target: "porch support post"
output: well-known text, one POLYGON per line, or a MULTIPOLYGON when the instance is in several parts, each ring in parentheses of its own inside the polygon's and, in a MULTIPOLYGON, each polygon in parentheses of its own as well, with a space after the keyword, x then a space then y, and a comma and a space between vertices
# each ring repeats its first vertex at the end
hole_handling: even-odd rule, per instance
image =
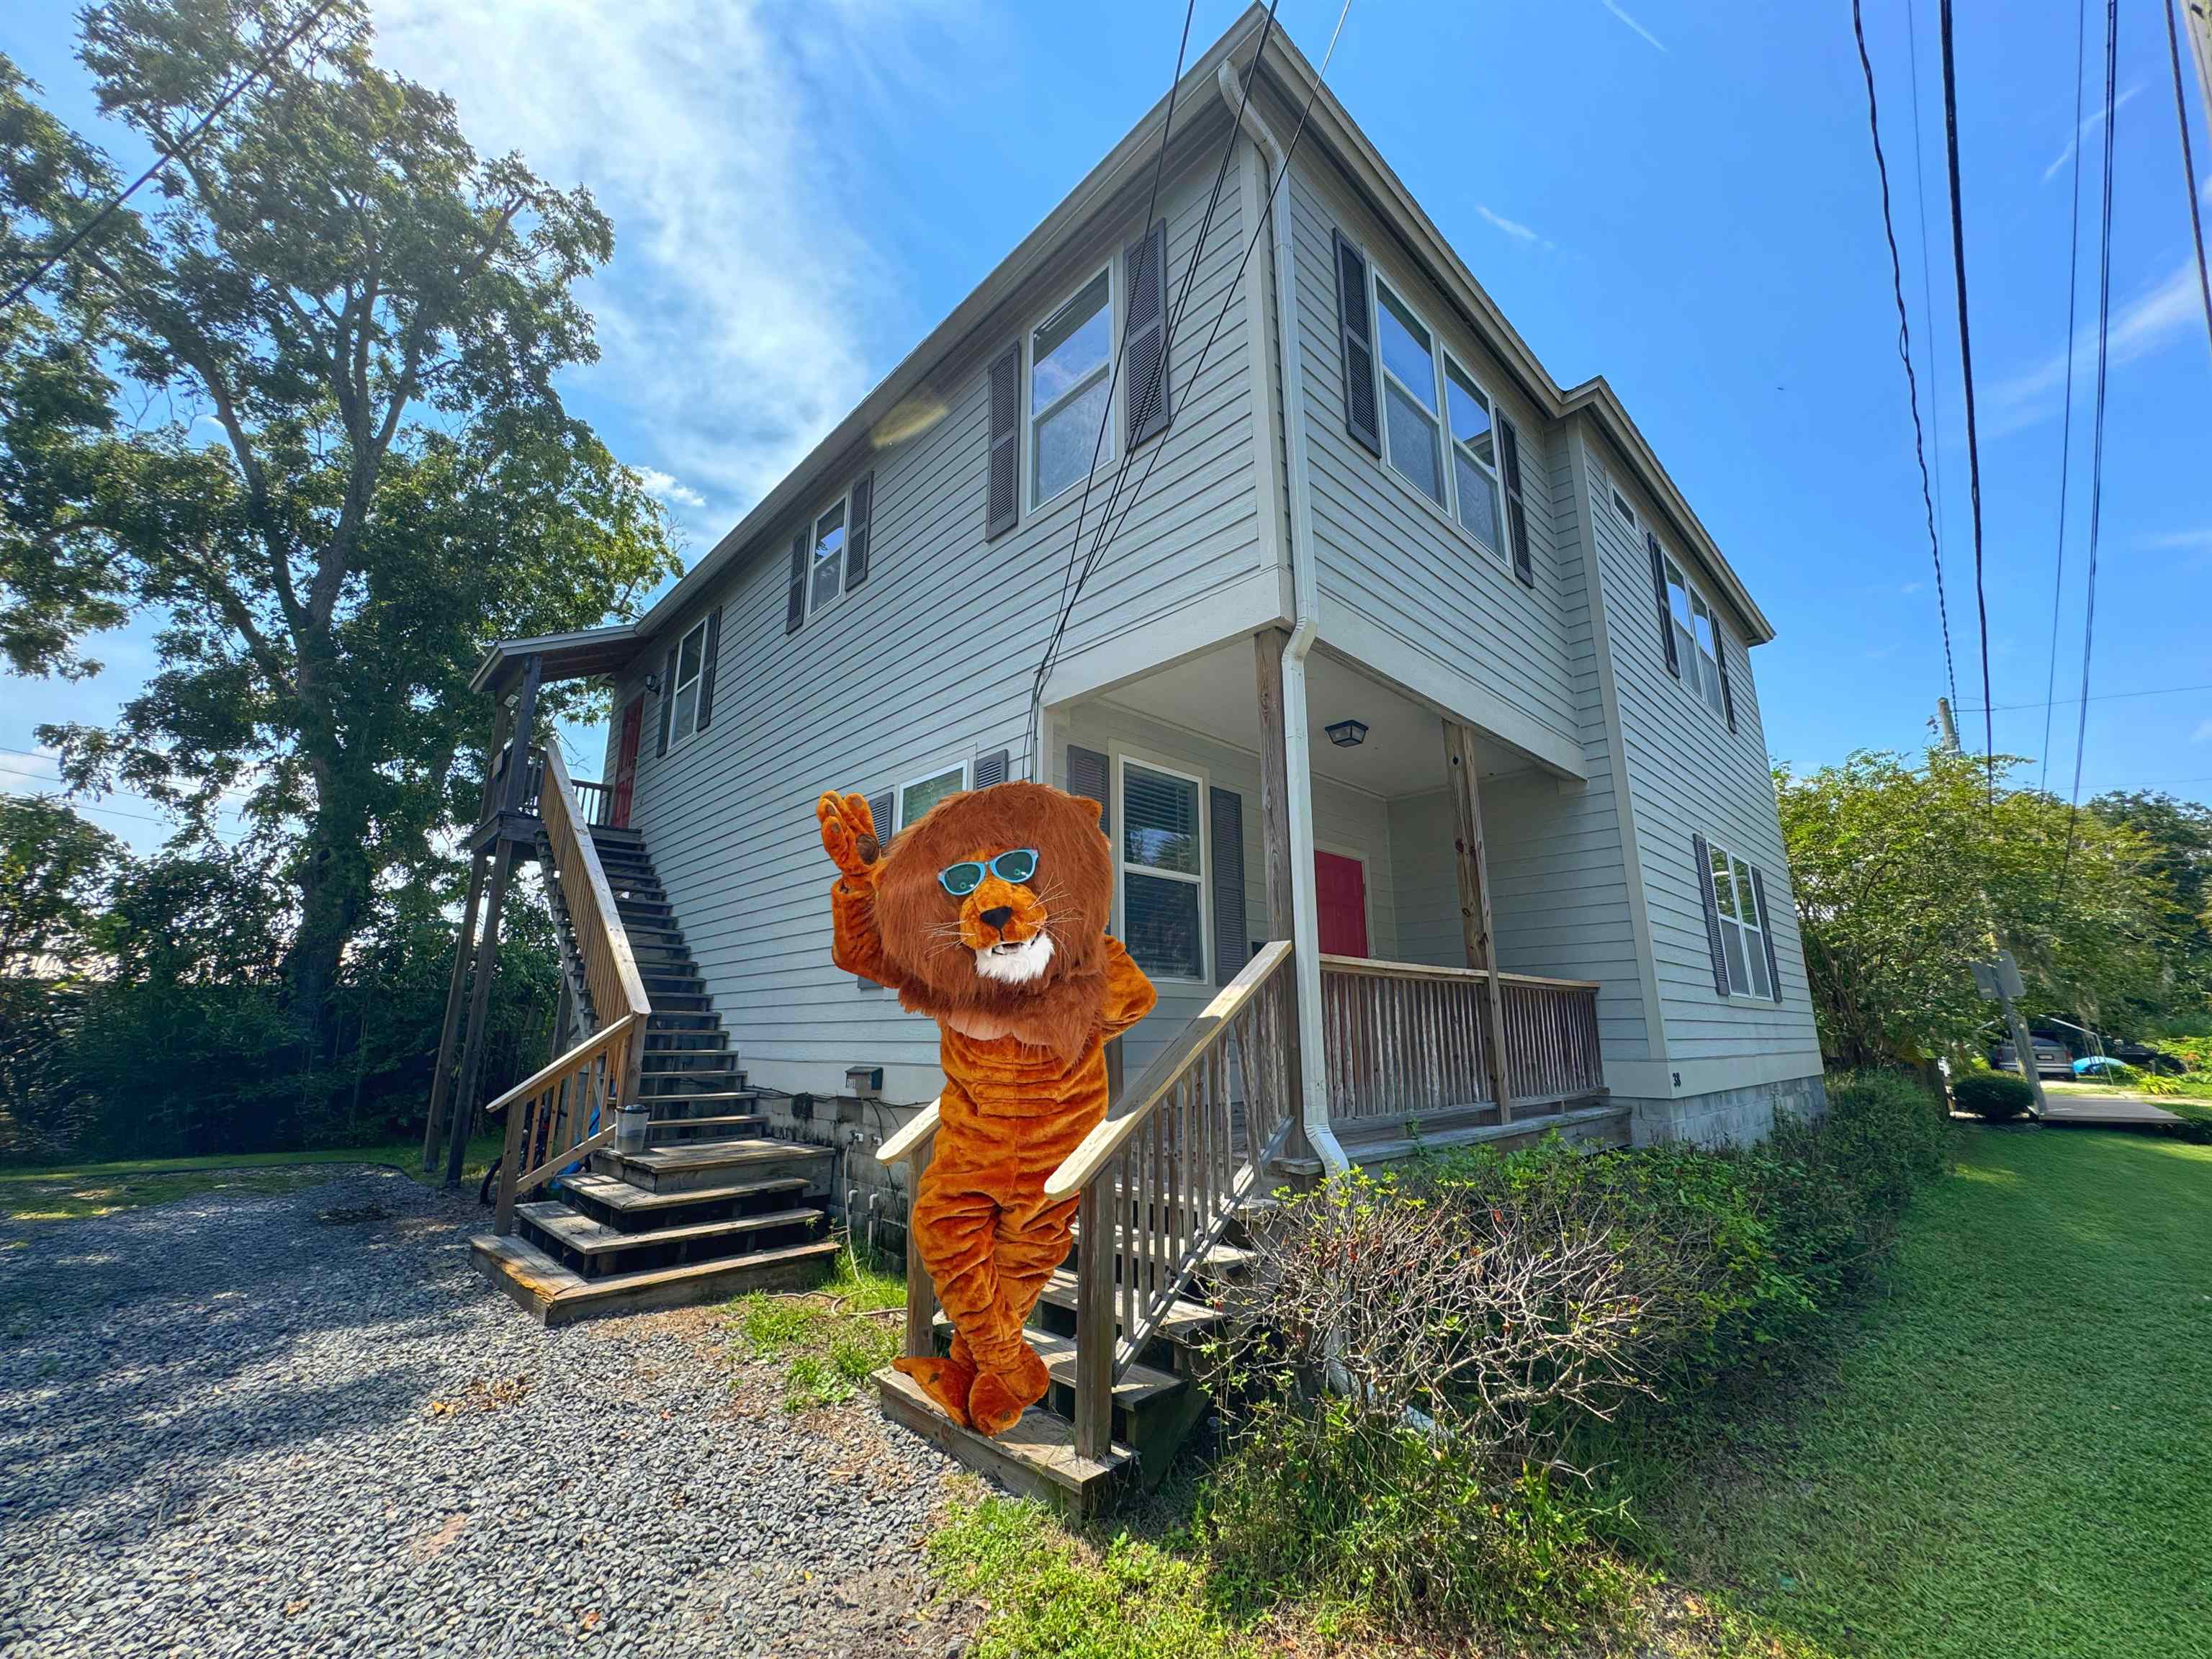
POLYGON ((506 811, 520 812, 528 802, 529 756, 534 736, 535 705, 541 679, 542 657, 535 653, 526 659, 524 674, 517 696, 514 719, 513 753, 501 805, 506 811))
POLYGON ((1289 635, 1282 629, 1267 629, 1255 635, 1257 700, 1261 733, 1261 808, 1269 939, 1288 939, 1292 936, 1293 855, 1289 821, 1289 792, 1280 661, 1289 635))
MULTIPOLYGON (((425 1132, 422 1167, 427 1174, 434 1169, 441 1134, 455 1093, 453 1071, 456 1046, 461 1036, 460 1018, 467 981, 468 963, 474 945, 489 854, 481 849, 471 854, 471 878, 457 940, 425 1132)), ((503 695, 495 697, 494 721, 487 750, 477 828, 494 815, 497 762, 510 730, 508 708, 503 695)))
POLYGON ((1481 1004, 1487 1079, 1503 1124, 1511 1120, 1511 1103, 1507 1073, 1502 991, 1494 958, 1492 912, 1473 735, 1465 726, 1447 718, 1443 724, 1455 829, 1455 870, 1468 966, 1486 973, 1486 994, 1481 1004))
POLYGON ((492 871, 481 938, 477 948, 466 1033, 459 1073, 456 1079, 448 1138, 446 1182, 451 1187, 460 1182, 477 1101, 478 1078, 486 1034, 489 999, 495 968, 501 915, 515 854, 515 843, 501 838, 492 855, 492 871))

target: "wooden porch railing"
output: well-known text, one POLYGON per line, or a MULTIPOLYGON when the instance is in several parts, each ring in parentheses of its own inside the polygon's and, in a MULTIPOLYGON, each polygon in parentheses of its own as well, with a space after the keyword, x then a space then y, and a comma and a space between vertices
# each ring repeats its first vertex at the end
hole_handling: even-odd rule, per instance
MULTIPOLYGON (((1492 1103, 1483 1008, 1489 975, 1485 971, 1329 955, 1322 957, 1322 1008, 1332 1123, 1421 1116, 1458 1107, 1492 1103)), ((1598 1092, 1603 1087, 1595 1011, 1596 983, 1506 974, 1500 975, 1509 1101, 1500 1115, 1598 1092)))
POLYGON ((614 1139, 621 1104, 637 1097, 637 1077, 651 1007, 577 793, 555 748, 534 756, 542 769, 537 805, 552 855, 551 878, 557 882, 580 957, 596 1029, 592 1036, 487 1107, 488 1115, 506 1114, 506 1134, 494 1229, 501 1235, 510 1231, 516 1194, 532 1192, 554 1172, 614 1139))
POLYGON ((603 782, 572 780, 571 786, 575 793, 586 823, 592 827, 604 827, 611 823, 614 801, 614 790, 611 785, 603 782))
MULTIPOLYGON (((1126 1094, 1123 1105, 1085 1137, 1046 1182, 1048 1200, 1079 1195, 1075 1447, 1080 1455, 1103 1459, 1110 1447, 1112 1385, 1144 1348, 1242 1202, 1262 1185, 1268 1159, 1282 1149, 1297 1119, 1297 1025, 1289 942, 1267 945, 1154 1060, 1126 1094)), ((909 1242, 905 1352, 916 1356, 933 1352, 934 1291, 909 1242)), ((938 1115, 934 1103, 878 1151, 880 1161, 909 1161, 916 1185, 927 1165, 938 1115)))

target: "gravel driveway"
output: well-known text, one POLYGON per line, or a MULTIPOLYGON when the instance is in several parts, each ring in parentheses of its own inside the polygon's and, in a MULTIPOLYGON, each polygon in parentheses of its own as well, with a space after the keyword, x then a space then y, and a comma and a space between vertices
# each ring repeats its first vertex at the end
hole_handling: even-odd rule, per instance
POLYGON ((793 1419, 763 1385, 733 1387, 712 1313, 696 1310, 541 1331, 470 1268, 465 1239, 483 1212, 388 1171, 361 1170, 287 1194, 219 1193, 94 1220, 40 1224, 0 1240, 0 1651, 15 1659, 198 1656, 851 1655, 957 1653, 965 1613, 933 1599, 918 1553, 923 1525, 952 1465, 860 1404, 793 1419))

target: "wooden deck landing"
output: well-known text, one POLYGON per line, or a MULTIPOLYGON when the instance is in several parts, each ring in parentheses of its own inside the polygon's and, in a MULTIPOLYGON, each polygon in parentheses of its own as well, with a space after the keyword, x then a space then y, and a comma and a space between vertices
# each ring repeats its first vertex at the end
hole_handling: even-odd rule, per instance
POLYGON ((2184 1119, 2142 1097, 2118 1095, 2101 1091, 2091 1096, 2046 1086, 2047 1109, 2041 1121, 2051 1126, 2082 1126, 2163 1127, 2181 1123, 2184 1119))

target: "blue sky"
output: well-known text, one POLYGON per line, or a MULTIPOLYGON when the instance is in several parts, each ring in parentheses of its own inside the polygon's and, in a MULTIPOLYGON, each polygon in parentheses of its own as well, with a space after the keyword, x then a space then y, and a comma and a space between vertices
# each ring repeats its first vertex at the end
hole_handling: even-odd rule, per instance
MULTIPOLYGON (((1606 374, 1779 631, 1754 660, 1773 757, 1808 768, 1863 746, 1919 747, 1944 668, 1860 75, 1846 5, 1695 7, 1677 0, 1425 5, 1355 0, 1329 78, 1333 88, 1560 381, 1606 374)), ((848 0, 763 7, 697 0, 379 0, 380 54, 391 67, 450 92, 481 149, 519 149, 551 180, 588 185, 617 223, 616 258, 588 288, 605 355, 566 391, 623 458, 651 476, 699 554, 1042 216, 1163 90, 1182 13, 1170 0, 1045 8, 848 0)), ((2083 791, 2154 785, 2212 800, 2212 692, 2113 697, 2212 682, 2212 349, 2196 295, 2162 13, 2124 10, 2098 634, 2083 791)), ((2045 715, 2045 701, 2057 537, 2074 89, 2073 17, 1966 9, 1959 23, 1960 118, 1997 746, 2040 757, 2045 715)), ((1869 22, 1923 404, 1943 483, 1945 572, 1962 702, 1981 702, 1933 0, 1917 0, 1920 129, 1935 320, 1924 291, 1905 6, 1870 4, 1869 22)), ((9 680, 0 690, 0 786, 33 786, 52 764, 22 754, 40 720, 102 718, 150 669, 147 628, 100 643, 108 672, 79 686, 9 680)), ((2079 686, 2087 526, 2099 134, 2086 148, 2074 453, 2057 696, 2079 686)), ((0 40, 69 119, 99 137, 64 7, 9 8, 0 40)), ((1283 0, 1281 21, 1316 62, 1337 14, 1334 0, 1283 0)), ((144 803, 111 798, 101 821, 143 847, 161 837, 144 803)), ((2052 782, 2071 781, 2073 704, 2054 720, 2052 782)), ((1231 0, 1200 0, 1194 49, 1238 15, 1231 0)), ((2100 8, 2091 24, 2088 110, 2101 101, 2100 8)), ((2193 109, 2199 162, 2212 167, 2212 137, 2193 109)))

